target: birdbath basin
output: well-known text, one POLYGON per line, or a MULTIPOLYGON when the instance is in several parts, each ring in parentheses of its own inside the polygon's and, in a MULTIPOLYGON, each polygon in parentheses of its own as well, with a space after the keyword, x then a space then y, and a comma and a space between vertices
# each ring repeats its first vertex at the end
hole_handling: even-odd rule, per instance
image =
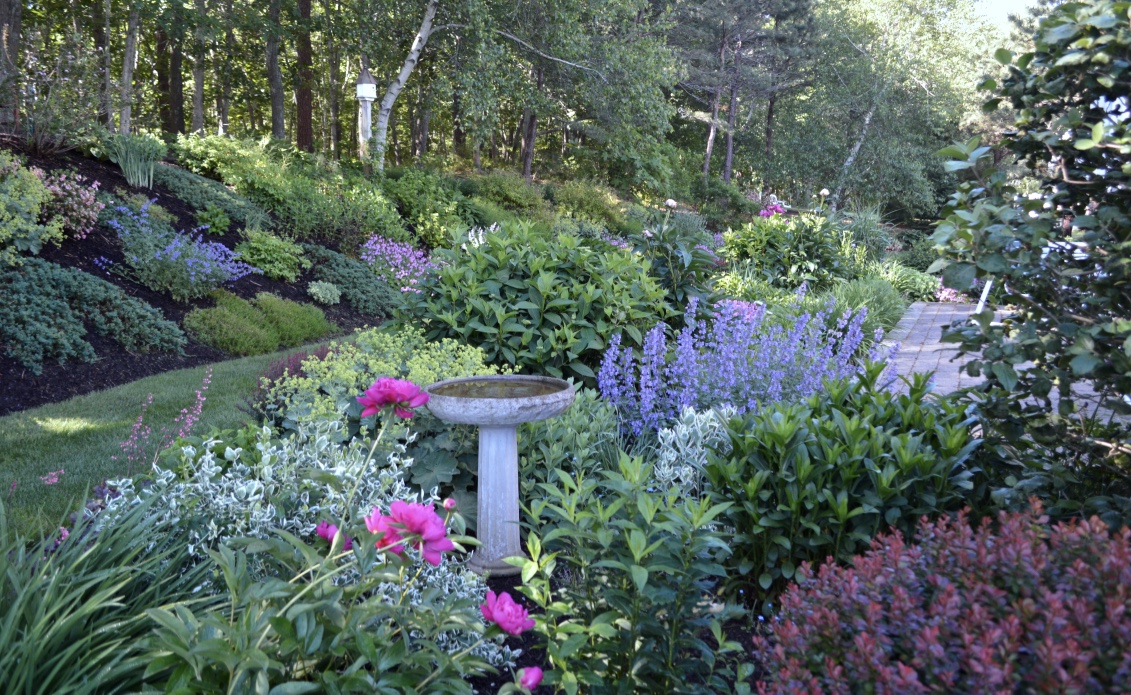
POLYGON ((517 426, 522 423, 548 419, 565 411, 574 400, 574 388, 568 381, 548 377, 520 375, 504 375, 461 378, 434 383, 425 389, 430 396, 427 407, 436 417, 447 422, 479 426, 477 538, 483 544, 473 552, 468 566, 477 573, 499 576, 518 574, 520 569, 504 562, 505 558, 523 555, 520 543, 517 426))

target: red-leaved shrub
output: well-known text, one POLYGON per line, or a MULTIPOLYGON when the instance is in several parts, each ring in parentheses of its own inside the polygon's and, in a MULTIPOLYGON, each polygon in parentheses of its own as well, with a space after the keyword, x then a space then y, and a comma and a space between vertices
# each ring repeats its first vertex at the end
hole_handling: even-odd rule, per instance
POLYGON ((780 614, 772 638, 756 638, 755 645, 766 669, 767 680, 758 684, 759 693, 1125 693, 1131 691, 1131 529, 1112 533, 1099 518, 1049 526, 1038 505, 1032 513, 1000 514, 996 530, 990 523, 972 529, 964 513, 957 520, 921 521, 914 546, 897 534, 877 536, 870 550, 847 568, 827 562, 815 574, 807 564, 781 599, 780 614))

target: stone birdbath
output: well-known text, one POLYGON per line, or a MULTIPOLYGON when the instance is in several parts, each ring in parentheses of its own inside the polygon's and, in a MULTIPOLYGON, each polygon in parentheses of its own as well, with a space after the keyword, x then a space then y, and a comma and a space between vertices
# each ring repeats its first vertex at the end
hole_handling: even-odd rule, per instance
POLYGON ((519 424, 547 419, 566 411, 574 400, 574 386, 566 381, 550 377, 519 375, 504 375, 461 378, 436 382, 425 389, 430 398, 426 408, 439 419, 458 424, 477 425, 479 429, 477 536, 482 545, 473 552, 469 565, 476 574, 502 576, 518 574, 521 569, 505 563, 505 558, 523 555, 520 541, 517 430, 519 424))

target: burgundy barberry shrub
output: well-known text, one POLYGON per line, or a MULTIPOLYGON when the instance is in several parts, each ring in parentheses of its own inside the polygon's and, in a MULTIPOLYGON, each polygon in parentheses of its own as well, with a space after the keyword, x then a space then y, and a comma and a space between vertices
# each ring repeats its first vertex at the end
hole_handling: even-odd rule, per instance
POLYGON ((815 573, 805 564, 797 580, 782 596, 779 620, 772 638, 756 638, 756 647, 771 679, 758 684, 759 693, 1085 693, 1125 693, 1131 690, 1131 529, 1114 533, 1098 518, 1049 526, 1037 502, 1032 513, 1001 513, 996 528, 988 522, 975 530, 962 513, 956 520, 921 521, 915 545, 908 545, 899 534, 878 536, 869 551, 848 567, 825 563, 815 573))
POLYGON ((57 217, 62 223, 64 231, 76 239, 83 239, 96 225, 100 211, 106 206, 95 198, 100 185, 98 181, 90 182, 83 176, 74 172, 64 172, 48 174, 37 168, 31 168, 31 172, 37 176, 44 184, 52 196, 41 209, 41 217, 45 220, 57 217))

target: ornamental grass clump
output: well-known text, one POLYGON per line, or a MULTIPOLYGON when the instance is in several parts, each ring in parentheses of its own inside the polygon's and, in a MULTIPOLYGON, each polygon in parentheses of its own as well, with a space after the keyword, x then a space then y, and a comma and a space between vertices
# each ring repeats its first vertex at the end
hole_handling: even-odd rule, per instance
POLYGON ((1127 692, 1131 686, 1131 529, 1113 531, 1096 517, 1051 526, 1038 503, 1028 513, 1001 513, 996 522, 972 526, 964 512, 955 520, 921 521, 916 544, 907 543, 899 532, 877 537, 870 550, 848 567, 827 563, 815 570, 806 563, 798 572, 798 582, 783 594, 773 637, 754 640, 768 677, 757 685, 759 693, 869 692, 928 693, 1010 693, 1127 692))
POLYGON ((867 308, 845 313, 828 328, 834 304, 830 302, 814 314, 804 312, 780 325, 764 320, 765 314, 752 306, 721 302, 712 321, 697 318, 698 300, 690 299, 682 328, 670 350, 667 343, 668 326, 659 323, 645 335, 642 358, 637 359, 630 348, 621 346, 619 334, 612 337, 597 377, 602 396, 617 407, 624 430, 636 436, 672 425, 685 407, 705 410, 726 404, 742 412, 755 410, 761 405, 804 398, 816 392, 825 380, 846 377, 856 372, 854 356, 865 337, 862 327, 867 316, 867 308))

